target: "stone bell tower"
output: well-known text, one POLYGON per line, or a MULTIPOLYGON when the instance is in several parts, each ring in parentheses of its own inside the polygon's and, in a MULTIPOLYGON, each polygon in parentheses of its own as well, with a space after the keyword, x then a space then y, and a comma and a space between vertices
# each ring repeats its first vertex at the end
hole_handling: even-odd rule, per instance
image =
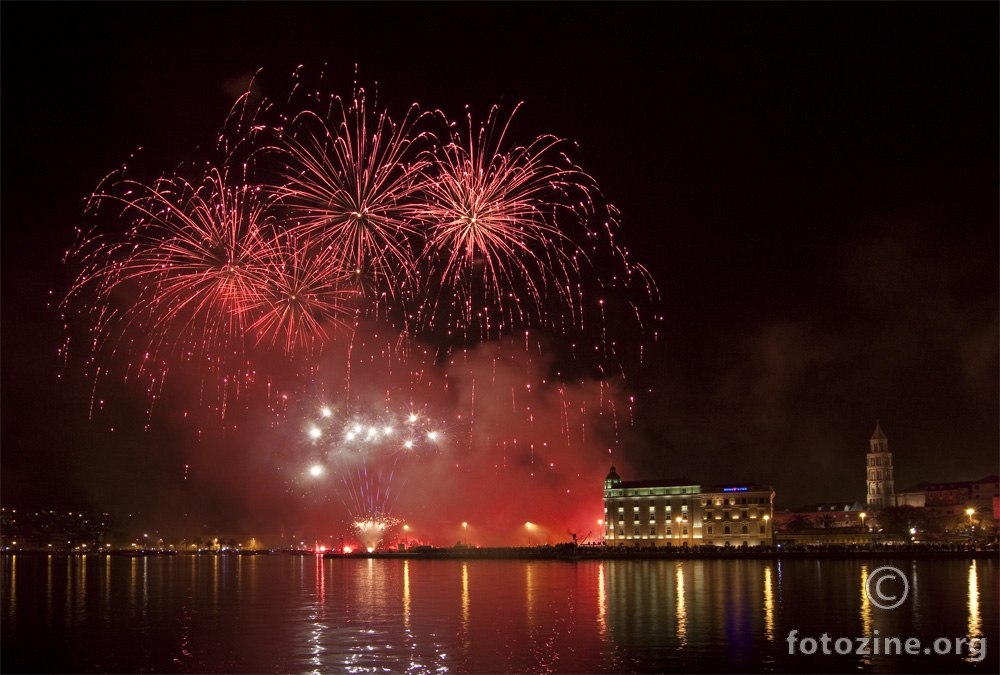
POLYGON ((892 455, 888 449, 888 440, 877 421, 875 430, 870 440, 870 447, 867 456, 867 508, 875 510, 895 506, 894 480, 893 476, 892 455))

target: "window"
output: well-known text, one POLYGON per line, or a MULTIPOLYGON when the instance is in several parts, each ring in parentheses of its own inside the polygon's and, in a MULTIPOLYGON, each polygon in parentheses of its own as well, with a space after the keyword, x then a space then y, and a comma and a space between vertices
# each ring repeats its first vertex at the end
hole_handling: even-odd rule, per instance
POLYGON ((725 509, 723 517, 727 520, 730 519, 730 511, 725 509))
POLYGON ((638 512, 637 511, 634 515, 634 522, 638 523, 640 519, 640 516, 638 512))
POLYGON ((620 512, 618 515, 618 518, 619 522, 623 522, 624 520, 624 514, 620 512))
POLYGON ((748 518, 748 510, 746 509, 742 509, 741 514, 741 518, 745 520, 746 519, 748 518))
POLYGON ((683 536, 687 536, 688 534, 688 530, 687 526, 684 526, 682 530, 682 534, 683 536))
POLYGON ((728 536, 729 535, 731 534, 731 530, 730 525, 726 524, 724 527, 724 534, 728 536))
POLYGON ((649 532, 650 537, 655 537, 656 533, 656 528, 654 527, 650 527, 649 532))
POLYGON ((707 532, 709 536, 714 536, 714 527, 713 525, 709 525, 707 529, 707 532))
POLYGON ((640 536, 640 532, 638 527, 635 527, 634 530, 634 537, 638 537, 640 536))
POLYGON ((712 519, 713 515, 713 511, 709 510, 705 512, 705 518, 709 520, 712 519))
POLYGON ((746 535, 748 534, 748 526, 744 524, 744 525, 741 526, 741 534, 746 535))
POLYGON ((760 523, 759 528, 759 532, 762 536, 766 534, 766 527, 764 523, 760 523))

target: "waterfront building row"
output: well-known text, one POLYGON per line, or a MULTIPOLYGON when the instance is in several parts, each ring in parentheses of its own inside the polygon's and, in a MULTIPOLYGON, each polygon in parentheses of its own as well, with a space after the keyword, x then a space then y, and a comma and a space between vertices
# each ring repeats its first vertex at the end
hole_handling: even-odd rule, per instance
POLYGON ((774 492, 771 487, 748 483, 718 485, 705 489, 698 483, 685 478, 655 480, 623 481, 613 466, 605 480, 604 495, 604 541, 609 546, 661 547, 668 546, 748 546, 771 545, 773 535, 773 512, 774 492))

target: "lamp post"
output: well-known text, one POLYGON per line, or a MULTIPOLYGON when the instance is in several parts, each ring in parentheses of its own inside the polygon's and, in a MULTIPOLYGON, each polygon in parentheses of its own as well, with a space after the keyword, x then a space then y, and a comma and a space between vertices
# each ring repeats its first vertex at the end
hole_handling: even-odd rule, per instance
POLYGON ((408 550, 408 525, 404 525, 403 527, 404 533, 404 550, 408 550))
POLYGON ((680 537, 681 525, 682 519, 679 515, 676 519, 677 527, 676 535, 676 539, 680 537))
POLYGON ((969 516, 970 540, 971 542, 973 538, 973 529, 974 531, 973 522, 973 516, 976 511, 972 508, 967 508, 965 513, 969 516))
POLYGON ((532 544, 531 539, 531 532, 532 524, 530 521, 525 523, 525 527, 527 532, 527 537, 528 545, 530 548, 532 544))
POLYGON ((601 542, 603 545, 604 541, 604 522, 601 518, 597 522, 597 523, 599 530, 601 542))
POLYGON ((771 538, 770 534, 769 525, 770 516, 765 514, 763 518, 765 526, 765 540, 768 546, 771 546, 771 538))
POLYGON ((467 522, 463 522, 462 524, 465 541, 465 545, 468 546, 467 531, 467 527, 468 523, 467 522))

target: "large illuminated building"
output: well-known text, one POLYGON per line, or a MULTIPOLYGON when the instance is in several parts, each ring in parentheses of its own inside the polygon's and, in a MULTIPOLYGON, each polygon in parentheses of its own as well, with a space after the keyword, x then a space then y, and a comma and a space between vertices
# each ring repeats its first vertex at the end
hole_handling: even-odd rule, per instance
POLYGON ((701 485, 686 478, 634 481, 623 481, 612 466, 605 480, 604 501, 605 544, 611 546, 659 547, 668 546, 747 546, 770 545, 773 532, 773 491, 771 487, 752 484, 719 485, 703 490, 701 485))

